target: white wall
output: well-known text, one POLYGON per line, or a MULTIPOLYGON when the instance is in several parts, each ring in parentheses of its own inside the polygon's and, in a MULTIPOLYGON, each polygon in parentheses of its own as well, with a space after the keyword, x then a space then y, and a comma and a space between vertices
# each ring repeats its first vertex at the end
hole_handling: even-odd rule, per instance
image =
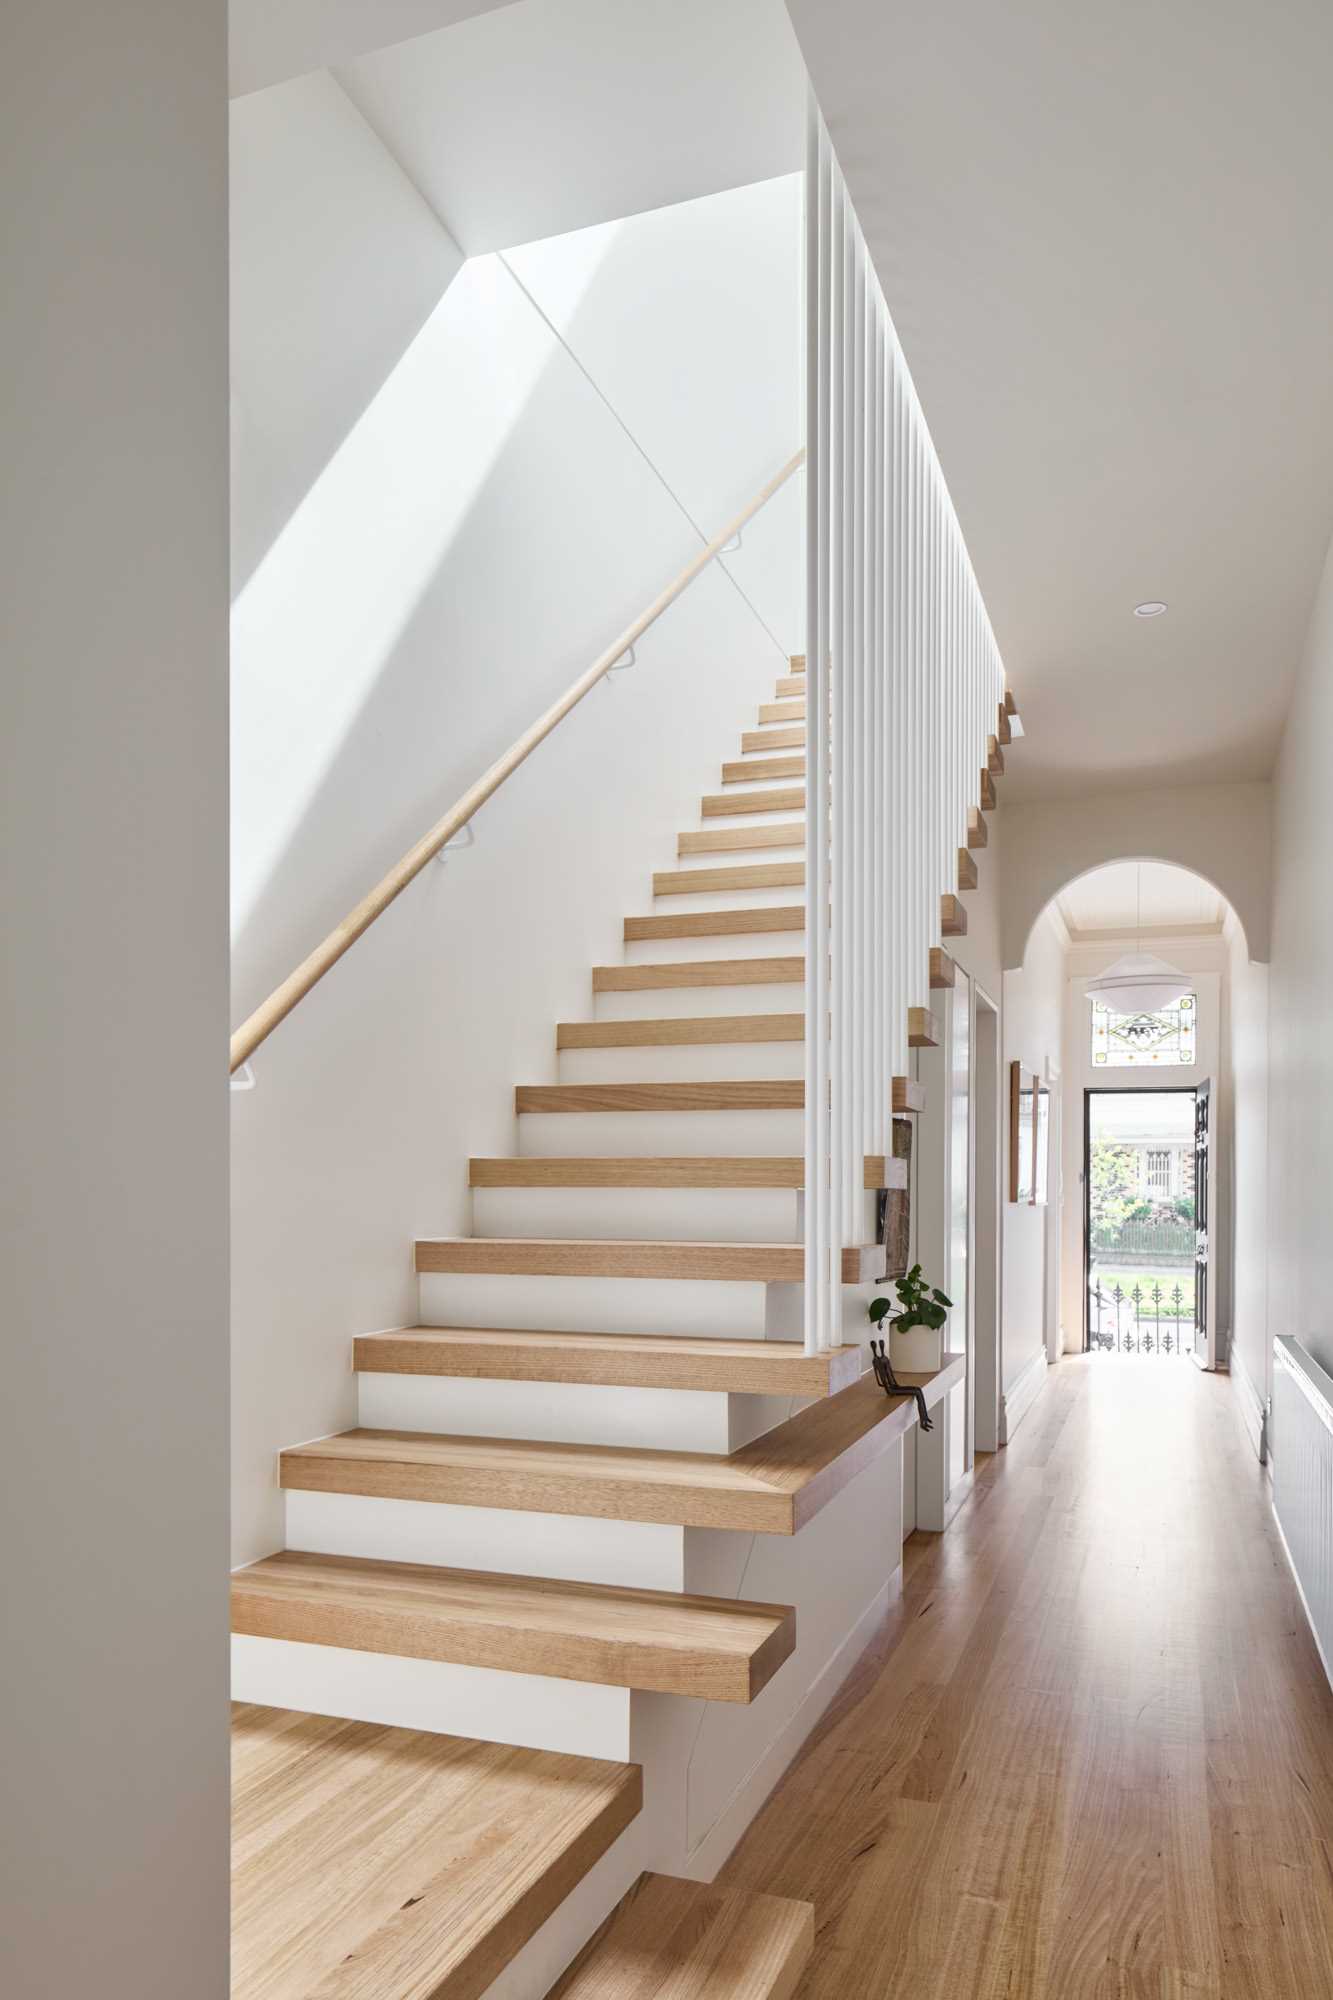
POLYGON ((1226 931, 1227 975, 1223 990, 1224 1133, 1229 1129, 1227 1207, 1230 1220, 1226 1328, 1231 1372, 1242 1389, 1251 1426, 1271 1390, 1271 1342, 1269 1324, 1270 1233, 1269 1206, 1269 967, 1250 962, 1239 927, 1229 918, 1226 931))
POLYGON ((6 10, 0 125, 8 384, 0 459, 6 706, 0 741, 0 891, 5 961, 0 1003, 6 1060, 0 1198, 0 1319, 5 1327, 4 1616, 0 1695, 5 1721, 0 1988, 15 1999, 95 1993, 109 2000, 222 2000, 227 1991, 226 1203, 226 9, 212 0, 49 7, 25 0, 6 10))
MULTIPOLYGON (((1307 1345, 1326 1369, 1333 1369, 1333 1236, 1328 1217, 1329 1136, 1333 1129, 1333 1056, 1328 1037, 1329 996, 1333 989, 1333 930, 1327 921, 1327 856, 1333 832, 1333 795, 1328 782, 1328 752, 1333 739, 1333 555, 1323 573, 1277 767, 1274 786, 1273 943, 1270 986, 1269 1285, 1268 1336, 1294 1335, 1307 1345)), ((1241 1352, 1257 1383, 1257 1343, 1248 1336, 1241 1352)))
MULTIPOLYGON (((401 852, 662 587, 700 545, 646 449, 710 534, 789 454, 799 439, 799 183, 787 179, 515 256, 542 310, 495 256, 467 263, 238 596, 234 619, 235 1019, 241 1018, 401 852), (678 281, 641 314, 638 233, 678 281), (668 430, 651 431, 645 412, 673 375, 688 382, 668 430), (792 326, 793 338, 748 339, 755 313, 792 326), (724 369, 701 363, 700 327, 718 336, 724 369)), ((477 818, 475 847, 431 869, 259 1053, 258 1088, 235 1102, 235 1559, 259 1555, 282 1539, 273 1455, 283 1445, 351 1422, 350 1336, 413 1318, 412 1237, 469 1229, 468 1155, 514 1150, 513 1086, 554 1079, 554 1023, 588 1016, 590 965, 618 958, 622 915, 650 908, 650 869, 670 865, 676 842, 800 634, 792 619, 792 572, 800 570, 798 489, 747 529, 743 551, 707 572, 640 645, 638 666, 597 690, 477 818)), ((370 287, 347 303, 356 326, 377 307, 370 287)))
MULTIPOLYGON (((1060 1229, 1060 1207, 1053 1203, 1032 1205, 1011 1202, 1008 1167, 1009 1118, 1007 1097, 1010 1065, 1015 1061, 1043 1079, 1062 1073, 1066 966, 1065 938, 1059 920, 1045 915, 1033 930, 1021 970, 1006 970, 1003 976, 1003 1048, 1002 1087, 1006 1102, 1000 1130, 1003 1153, 1002 1199, 1002 1398, 1011 1403, 1045 1346, 1048 1232, 1060 1229)), ((1006 870, 1012 866, 1009 811, 1002 813, 1006 870)))
POLYGON ((463 261, 453 240, 332 77, 320 71, 282 87, 256 92, 231 105, 230 119, 231 319, 233 587, 239 590, 421 327, 463 261))
POLYGON ((1271 786, 1264 782, 1166 788, 1054 799, 1005 807, 1007 860, 1001 941, 1006 969, 1021 965, 1031 928, 1052 898, 1077 877, 1114 860, 1157 859, 1189 869, 1215 886, 1237 911, 1252 957, 1265 962, 1269 958, 1271 786))

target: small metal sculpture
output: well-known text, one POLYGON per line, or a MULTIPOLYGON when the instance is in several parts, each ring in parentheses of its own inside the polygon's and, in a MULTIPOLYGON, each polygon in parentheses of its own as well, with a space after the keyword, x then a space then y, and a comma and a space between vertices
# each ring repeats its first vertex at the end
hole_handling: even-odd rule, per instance
POLYGON ((919 1428, 927 1432, 933 1429, 933 1422, 928 1413, 923 1391, 918 1387, 908 1387, 899 1383, 891 1366, 885 1341, 881 1339, 877 1342, 872 1338, 870 1342, 870 1349, 873 1369, 877 1380, 887 1395, 912 1395, 916 1400, 919 1428))

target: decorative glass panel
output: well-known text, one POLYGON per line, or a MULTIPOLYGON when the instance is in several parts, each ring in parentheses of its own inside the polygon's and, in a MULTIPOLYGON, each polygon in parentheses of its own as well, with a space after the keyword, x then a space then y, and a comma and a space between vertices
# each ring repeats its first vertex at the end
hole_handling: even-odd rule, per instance
POLYGON ((1184 995, 1176 1005, 1155 1013, 1127 1014, 1114 1013, 1100 1002, 1093 1002, 1091 1010, 1091 1060, 1095 1067, 1148 1067, 1169 1068, 1196 1063, 1197 996, 1192 993, 1184 995))

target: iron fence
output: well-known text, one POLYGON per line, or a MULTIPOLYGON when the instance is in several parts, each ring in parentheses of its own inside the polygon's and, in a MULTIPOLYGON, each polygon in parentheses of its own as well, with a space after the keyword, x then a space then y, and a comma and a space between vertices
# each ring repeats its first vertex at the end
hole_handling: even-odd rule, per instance
POLYGON ((1189 1354, 1194 1346, 1194 1299, 1178 1283, 1168 1288, 1158 1283, 1147 1286, 1136 1284, 1127 1289, 1117 1283, 1107 1286, 1094 1278, 1089 1285, 1089 1351, 1166 1356, 1189 1354))

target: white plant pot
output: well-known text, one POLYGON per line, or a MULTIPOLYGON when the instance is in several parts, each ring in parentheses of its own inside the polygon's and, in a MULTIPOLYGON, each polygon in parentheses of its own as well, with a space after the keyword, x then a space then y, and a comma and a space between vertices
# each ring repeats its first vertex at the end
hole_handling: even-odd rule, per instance
POLYGON ((941 1368, 945 1334, 943 1329, 937 1331, 917 1326, 906 1333, 891 1331, 889 1337, 889 1358, 895 1372, 934 1372, 941 1368))

